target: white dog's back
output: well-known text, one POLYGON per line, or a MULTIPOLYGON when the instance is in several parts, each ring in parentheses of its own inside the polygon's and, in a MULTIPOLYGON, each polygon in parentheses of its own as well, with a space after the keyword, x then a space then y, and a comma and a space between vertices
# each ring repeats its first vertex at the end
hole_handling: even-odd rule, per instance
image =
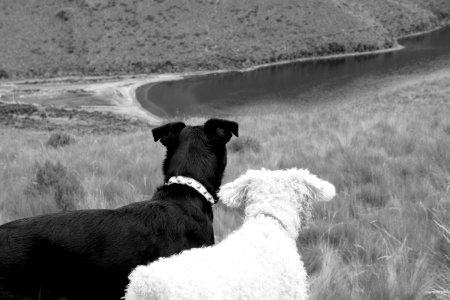
POLYGON ((307 289, 306 285, 296 290, 291 287, 306 282, 306 274, 294 241, 288 237, 285 231, 277 221, 270 217, 262 216, 248 221, 238 230, 221 243, 213 247, 188 250, 169 259, 161 259, 148 266, 137 267, 130 276, 130 285, 127 292, 126 300, 137 299, 265 299, 306 299, 307 289), (255 287, 249 291, 249 286, 255 287))

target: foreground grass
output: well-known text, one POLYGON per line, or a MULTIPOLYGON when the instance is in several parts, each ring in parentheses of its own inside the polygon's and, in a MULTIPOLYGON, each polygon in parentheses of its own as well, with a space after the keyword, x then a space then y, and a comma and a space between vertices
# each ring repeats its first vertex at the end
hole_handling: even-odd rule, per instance
MULTIPOLYGON (((334 105, 330 103, 316 105, 284 104, 268 104, 241 110, 234 118, 240 125, 241 136, 248 137, 230 143, 229 162, 224 182, 230 181, 249 168, 266 168, 275 169, 293 167, 307 168, 336 185, 338 194, 335 200, 315 207, 315 218, 310 227, 302 232, 298 240, 298 246, 311 279, 311 299, 449 299, 450 292, 450 76, 379 93, 362 101, 350 100, 334 105)), ((3 128, 0 132, 0 222, 58 210, 52 193, 34 197, 24 192, 36 182, 36 162, 59 161, 81 182, 85 197, 73 203, 76 208, 96 208, 115 207, 145 198, 162 182, 161 163, 164 153, 163 146, 153 143, 150 131, 123 135, 75 137, 75 143, 59 148, 46 147, 49 134, 3 128)), ((215 231, 219 241, 241 223, 241 212, 229 210, 220 206, 216 208, 215 231)), ((204 122, 202 118, 186 120, 190 124, 204 122)))

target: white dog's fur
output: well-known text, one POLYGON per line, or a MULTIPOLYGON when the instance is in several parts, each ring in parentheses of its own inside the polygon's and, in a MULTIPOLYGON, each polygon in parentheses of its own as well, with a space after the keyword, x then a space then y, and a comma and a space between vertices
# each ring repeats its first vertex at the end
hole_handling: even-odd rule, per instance
POLYGON ((312 203, 316 201, 328 201, 334 197, 335 189, 333 185, 316 177, 303 169, 295 169, 272 171, 264 170, 251 170, 234 181, 223 186, 218 195, 226 205, 233 207, 245 206, 245 218, 243 226, 216 246, 188 250, 168 258, 162 258, 146 266, 139 266, 129 275, 130 283, 126 292, 125 300, 146 299, 191 299, 307 299, 308 287, 306 273, 295 243, 299 231, 310 216, 312 203))

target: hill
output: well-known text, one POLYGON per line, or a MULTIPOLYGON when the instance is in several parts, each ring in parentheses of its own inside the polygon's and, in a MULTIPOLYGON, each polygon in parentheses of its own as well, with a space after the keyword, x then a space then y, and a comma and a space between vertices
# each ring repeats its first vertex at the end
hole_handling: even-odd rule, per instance
POLYGON ((446 0, 378 0, 302 0, 298 1, 252 0, 243 1, 231 0, 197 0, 187 1, 165 0, 48 0, 32 1, 2 0, 0 6, 0 78, 47 77, 70 75, 91 75, 190 71, 197 70, 247 67, 263 63, 296 58, 386 48, 391 47, 395 42, 395 37, 431 29, 450 19, 450 2, 446 0))

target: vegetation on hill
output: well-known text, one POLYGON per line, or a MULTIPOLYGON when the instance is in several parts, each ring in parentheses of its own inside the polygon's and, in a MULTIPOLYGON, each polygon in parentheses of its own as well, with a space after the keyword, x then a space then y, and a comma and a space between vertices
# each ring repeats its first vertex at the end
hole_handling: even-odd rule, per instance
MULTIPOLYGON (((314 173, 336 185, 338 194, 332 202, 318 204, 315 208, 313 221, 309 229, 302 232, 298 240, 298 246, 311 279, 311 299, 361 299, 368 300, 391 299, 450 299, 450 72, 389 89, 379 89, 373 94, 339 100, 307 103, 293 99, 292 103, 280 101, 240 108, 233 113, 233 119, 239 122, 242 141, 235 139, 229 144, 229 161, 224 182, 232 180, 250 168, 264 168, 275 169, 293 167, 308 168, 314 173)), ((47 146, 50 133, 5 127, 0 130, 0 223, 19 218, 62 210, 88 208, 109 208, 145 199, 162 183, 161 165, 165 148, 159 143, 154 143, 149 129, 120 135, 73 134, 74 142, 56 148, 47 146)), ((242 212, 226 209, 219 204, 215 209, 215 232, 219 241, 240 224, 242 212)), ((184 121, 189 124, 200 124, 205 118, 193 118, 184 121)))
MULTIPOLYGON (((83 109, 55 107, 48 105, 16 104, 17 103, 4 103, 0 101, 0 128, 4 126, 12 128, 38 130, 51 132, 54 131, 71 131, 80 134, 92 133, 103 134, 114 133, 133 132, 151 127, 146 121, 124 115, 111 112, 93 111, 88 111, 83 109)), ((70 142, 67 138, 56 135, 50 144, 56 144, 70 142)))
POLYGON ((397 36, 430 29, 449 19, 450 7, 448 0, 332 0, 303 0, 299 1, 251 0, 242 1, 206 0, 183 1, 171 0, 55 0, 30 1, 2 0, 0 4, 0 78, 34 77, 39 76, 87 75, 167 72, 246 67, 269 62, 336 53, 372 50, 391 47, 397 36))

